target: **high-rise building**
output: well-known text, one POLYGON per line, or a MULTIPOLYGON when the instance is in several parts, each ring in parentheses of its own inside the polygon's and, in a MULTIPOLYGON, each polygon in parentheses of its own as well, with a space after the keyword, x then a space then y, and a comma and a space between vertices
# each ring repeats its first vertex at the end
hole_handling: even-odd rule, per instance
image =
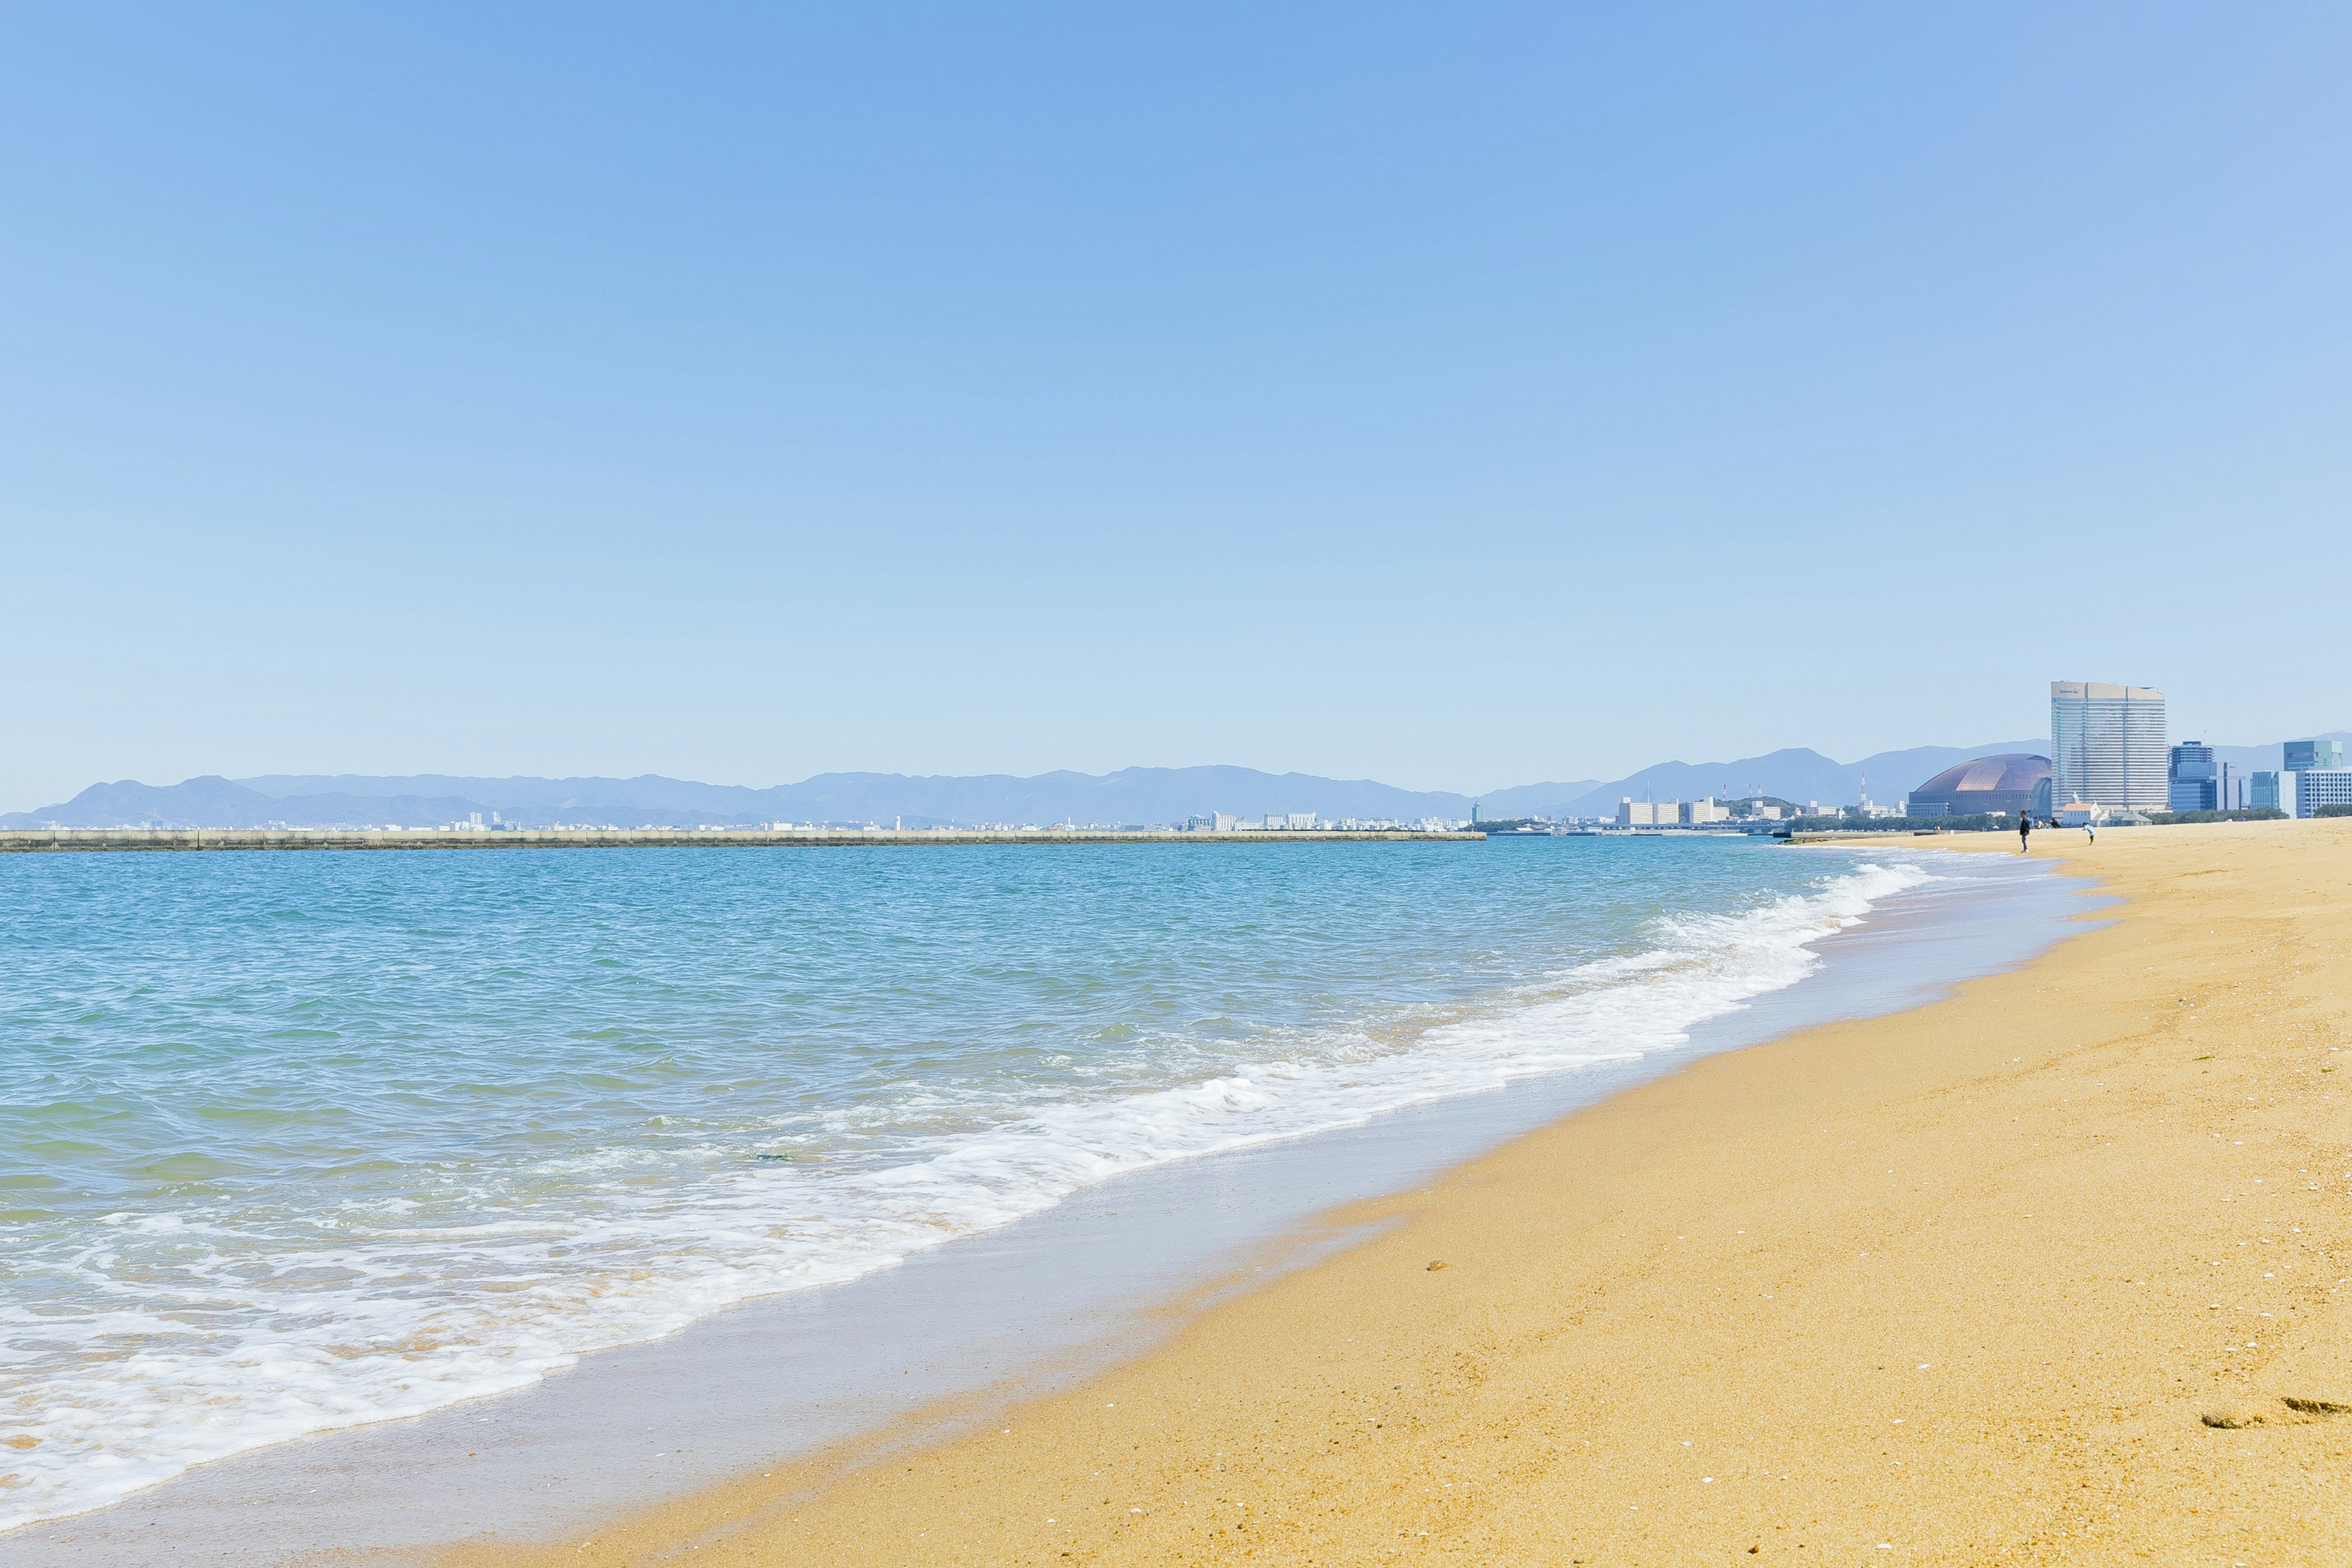
POLYGON ((2342 742, 2334 740, 2286 741, 2284 749, 2283 771, 2299 773, 2310 771, 2340 769, 2345 766, 2345 749, 2342 742))
POLYGON ((2168 809, 2176 813, 2222 809, 2219 774, 2212 747, 2192 740, 2171 747, 2168 753, 2168 809))
POLYGON ((2100 682, 2053 681, 2051 690, 2053 796, 2056 802, 2092 801, 2113 808, 2163 811, 2168 804, 2165 697, 2158 690, 2100 682))
POLYGON ((2326 805, 2352 806, 2352 769, 2334 768, 2304 769, 2294 774, 2295 796, 2293 815, 2299 817, 2315 817, 2326 805))
POLYGON ((2250 775, 2248 799, 2250 806, 2256 809, 2273 808, 2283 810, 2290 816, 2295 815, 2296 773, 2273 771, 2256 771, 2250 775))

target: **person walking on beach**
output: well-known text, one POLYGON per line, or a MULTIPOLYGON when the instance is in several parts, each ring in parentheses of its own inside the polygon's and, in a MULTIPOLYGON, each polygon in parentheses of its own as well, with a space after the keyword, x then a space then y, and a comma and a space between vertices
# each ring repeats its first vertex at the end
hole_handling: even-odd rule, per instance
POLYGON ((2095 822, 2086 819, 2084 826, 2087 842, 2093 847, 2095 843, 2095 822))
POLYGON ((2020 854, 2029 853, 2028 841, 2032 826, 2030 812, 2021 813, 2019 830, 2020 836, 2020 854))

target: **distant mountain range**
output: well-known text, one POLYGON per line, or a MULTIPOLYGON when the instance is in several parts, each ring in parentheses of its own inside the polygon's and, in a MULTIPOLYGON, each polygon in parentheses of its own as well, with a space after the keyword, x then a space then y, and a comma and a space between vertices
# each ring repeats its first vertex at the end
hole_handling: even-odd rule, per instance
POLYGON ((1953 764, 1983 755, 2020 752, 2047 753, 2044 741, 2001 742, 1967 748, 1927 746, 1874 754, 1852 763, 1842 763, 1810 749, 1794 748, 1727 763, 1694 763, 1673 762, 1657 764, 1571 800, 1559 815, 1612 816, 1621 798, 1677 800, 1698 797, 1743 798, 1760 794, 1795 802, 1844 805, 1859 801, 1866 779, 1872 799, 1891 803, 1953 764))
MULTIPOLYGON (((833 773, 764 790, 657 777, 572 779, 274 775, 233 781, 213 775, 160 788, 129 781, 98 784, 61 805, 0 816, 0 826, 427 826, 465 819, 474 813, 522 826, 724 826, 773 821, 950 826, 989 823, 1167 824, 1221 810, 1243 816, 1309 810, 1326 817, 1415 818, 1468 816, 1471 798, 1448 793, 1407 791, 1370 781, 1341 781, 1231 767, 1126 770, 1102 776, 1061 772, 1036 776, 921 777, 873 773, 833 773)), ((1573 795, 1591 788, 1588 781, 1548 789, 1573 795)))
POLYGON ((468 799, 452 796, 427 799, 413 795, 363 796, 343 793, 321 793, 283 802, 217 775, 194 778, 174 785, 152 786, 129 780, 92 785, 68 802, 34 812, 0 816, 0 827, 152 826, 175 827, 352 826, 390 824, 425 826, 462 820, 479 807, 468 799))
MULTIPOLYGON (((1612 815, 1622 796, 1663 800, 1766 795, 1797 802, 1853 803, 1866 776, 1872 798, 1891 803, 1948 766, 1979 756, 2015 751, 2048 754, 2045 742, 2029 739, 1970 747, 1917 747, 1842 763, 1802 747, 1724 763, 1662 763, 1618 781, 1549 782, 1504 788, 1477 796, 1226 766, 1128 769, 1099 776, 1061 771, 1031 777, 830 773, 764 790, 647 776, 630 779, 443 776, 267 775, 235 781, 211 775, 158 787, 130 781, 95 784, 64 804, 0 816, 0 827, 154 826, 207 827, 432 826, 481 816, 523 826, 721 826, 774 821, 951 826, 986 823, 1112 825, 1172 824, 1220 811, 1244 816, 1310 811, 1324 818, 1468 818, 1475 803, 1486 818, 1612 815)), ((2217 758, 2246 771, 2278 767, 2282 747, 2216 747, 2217 758)), ((2352 742, 2352 731, 2319 737, 2352 742)))

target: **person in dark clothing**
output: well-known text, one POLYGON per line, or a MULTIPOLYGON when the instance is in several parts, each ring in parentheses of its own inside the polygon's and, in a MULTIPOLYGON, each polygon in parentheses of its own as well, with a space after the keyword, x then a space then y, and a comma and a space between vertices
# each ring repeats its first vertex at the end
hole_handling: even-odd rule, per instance
POLYGON ((2020 854, 2029 853, 2028 842, 2032 825, 2030 813, 2021 813, 2019 830, 2020 836, 2020 854))

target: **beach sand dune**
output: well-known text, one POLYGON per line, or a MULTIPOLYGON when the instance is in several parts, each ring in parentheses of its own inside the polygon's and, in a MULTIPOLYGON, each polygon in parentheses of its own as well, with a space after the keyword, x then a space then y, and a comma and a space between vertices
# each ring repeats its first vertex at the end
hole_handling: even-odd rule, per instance
POLYGON ((2042 960, 1922 1008, 1704 1059, 1460 1168, 1434 1184, 1333 1218, 1384 1227, 1358 1247, 1205 1310, 1134 1363, 925 1447, 848 1451, 694 1496, 545 1549, 458 1547, 448 1562, 857 1563, 2114 1562, 2352 1563, 2352 821, 2047 835, 2038 842, 2126 900, 2042 960))

